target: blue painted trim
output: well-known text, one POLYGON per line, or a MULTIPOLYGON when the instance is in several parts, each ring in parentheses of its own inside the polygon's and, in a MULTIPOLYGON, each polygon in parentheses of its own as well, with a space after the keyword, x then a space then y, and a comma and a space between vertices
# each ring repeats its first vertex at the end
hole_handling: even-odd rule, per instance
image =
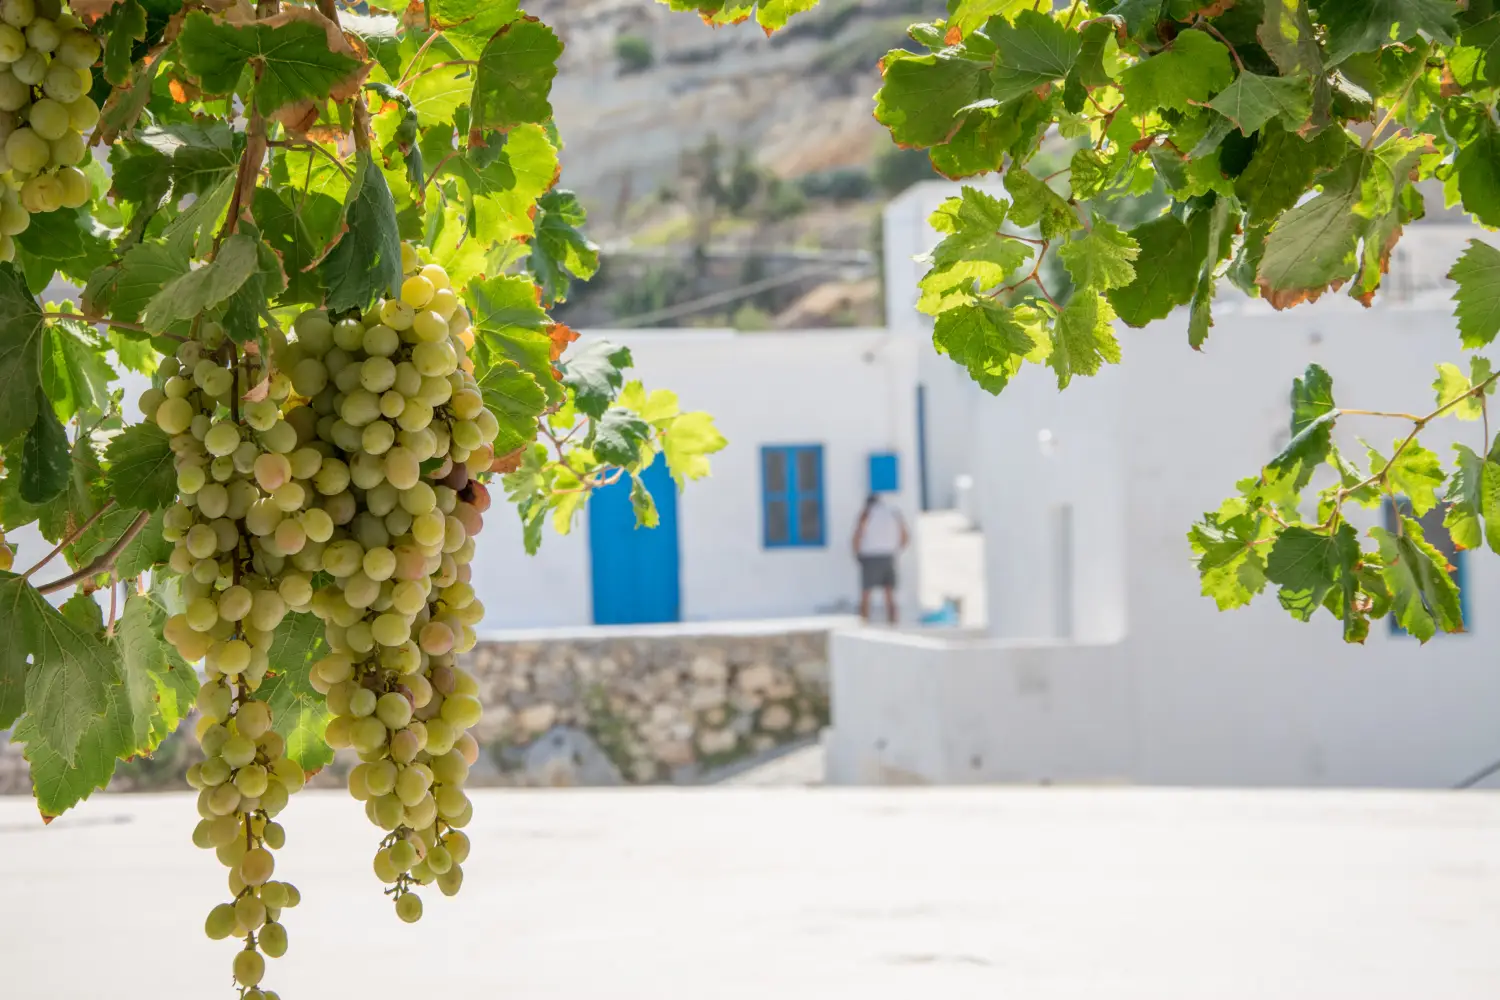
POLYGON ((655 501, 660 523, 653 529, 637 527, 630 497, 631 479, 627 477, 592 492, 587 507, 591 569, 592 617, 595 624, 610 625, 673 622, 681 620, 680 557, 677 515, 677 488, 661 455, 640 476, 655 501))
POLYGON ((894 493, 899 491, 899 466, 898 457, 894 452, 872 453, 868 459, 869 489, 871 493, 894 493))
POLYGON ((825 475, 822 445, 779 445, 761 447, 762 507, 762 540, 764 548, 820 548, 826 546, 826 506, 824 500, 825 475), (775 502, 784 503, 787 509, 787 539, 773 540, 770 536, 770 505, 775 502), (812 540, 802 540, 801 508, 803 501, 815 500, 817 515, 816 538, 812 540), (767 459, 773 455, 780 456, 784 469, 784 489, 776 491, 771 490, 766 474, 767 459), (812 487, 806 487, 800 481, 799 460, 802 454, 813 454, 817 469, 817 483, 812 487))

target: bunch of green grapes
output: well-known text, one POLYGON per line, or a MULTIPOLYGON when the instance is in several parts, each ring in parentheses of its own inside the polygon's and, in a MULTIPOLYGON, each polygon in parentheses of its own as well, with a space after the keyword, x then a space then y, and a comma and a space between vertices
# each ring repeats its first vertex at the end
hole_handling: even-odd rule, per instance
POLYGON ((467 469, 489 469, 499 423, 484 405, 466 354, 474 342, 470 319, 441 267, 423 263, 409 246, 403 253, 406 275, 399 298, 383 300, 363 315, 332 317, 321 310, 306 311, 294 323, 295 336, 280 353, 278 363, 318 415, 317 435, 347 468, 357 513, 322 548, 321 568, 332 581, 314 594, 310 607, 323 621, 331 654, 313 666, 312 684, 325 694, 333 717, 325 735, 334 748, 353 747, 362 761, 349 774, 350 793, 364 802, 371 823, 386 831, 374 858, 375 873, 388 887, 401 920, 419 920, 422 905, 412 886, 434 882, 445 895, 458 891, 470 843, 461 830, 473 813, 462 787, 479 748, 468 730, 480 720, 476 680, 457 666, 454 655, 471 649, 483 610, 470 584, 470 565, 488 495, 467 469))
POLYGON ((71 13, 63 10, 59 0, 0 0, 0 178, 5 182, 0 197, 0 261, 14 259, 14 237, 28 228, 30 215, 81 206, 91 198, 90 182, 78 166, 87 156, 86 134, 99 121, 99 109, 88 95, 93 87, 92 66, 101 56, 98 42, 71 13))
POLYGON ((324 471, 324 449, 302 446, 313 439, 312 412, 291 399, 290 379, 278 374, 265 379, 263 399, 242 399, 266 374, 254 363, 241 363, 217 323, 208 322, 159 367, 154 385, 140 396, 139 407, 171 438, 180 500, 164 513, 163 534, 174 545, 168 566, 178 574, 183 610, 167 618, 163 634, 188 662, 202 661, 205 679, 198 696, 198 736, 206 759, 189 770, 188 780, 198 790, 201 820, 192 837, 201 848, 213 848, 230 871, 231 900, 212 909, 205 928, 210 938, 242 937, 246 945, 234 960, 235 979, 254 993, 264 973, 264 959, 285 953, 287 932, 277 919, 282 908, 298 902, 295 887, 270 880, 274 865, 271 851, 282 847, 285 831, 273 820, 305 779, 273 728, 269 705, 252 697, 266 676, 274 631, 291 608, 306 607, 313 594, 306 574, 288 570, 288 562, 310 537, 331 538, 338 504, 318 505, 330 483, 342 492, 348 480, 324 471))

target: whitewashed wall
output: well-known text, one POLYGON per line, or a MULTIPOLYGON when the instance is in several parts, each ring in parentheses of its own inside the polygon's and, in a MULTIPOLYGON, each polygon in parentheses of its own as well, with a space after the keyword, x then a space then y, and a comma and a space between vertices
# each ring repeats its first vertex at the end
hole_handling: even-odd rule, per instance
MULTIPOLYGON (((913 340, 868 330, 738 334, 714 331, 600 331, 596 334, 631 347, 636 364, 629 376, 678 393, 684 410, 709 410, 730 445, 712 458, 712 477, 689 484, 677 499, 680 536, 682 617, 688 621, 799 616, 849 608, 857 596, 857 569, 849 545, 868 484, 867 461, 871 452, 894 451, 899 455, 902 491, 897 501, 914 525, 917 499, 914 433, 913 340), (820 548, 762 548, 760 447, 777 444, 822 444, 824 457, 827 546, 820 548)), ((475 582, 486 605, 485 629, 585 625, 592 621, 587 517, 581 513, 571 536, 560 538, 548 530, 539 555, 525 557, 516 516, 497 502, 486 522, 475 564, 475 582)), ((916 612, 916 559, 909 553, 902 559, 902 606, 908 618, 916 612)))
MULTIPOLYGON (((1447 299, 1432 296, 1367 311, 1340 297, 1278 315, 1259 302, 1225 304, 1203 354, 1190 351, 1180 316, 1141 331, 1121 330, 1125 365, 1058 394, 1043 370, 1030 371, 981 411, 976 431, 993 637, 952 641, 864 633, 835 637, 830 765, 834 781, 1132 781, 1158 783, 1446 786, 1500 756, 1500 557, 1481 551, 1467 557, 1470 632, 1421 645, 1376 626, 1364 646, 1346 646, 1326 612, 1307 625, 1289 619, 1269 593, 1249 609, 1220 613, 1201 593, 1184 534, 1193 520, 1234 492, 1234 481, 1254 473, 1287 440, 1291 381, 1313 360, 1330 371, 1342 406, 1423 412, 1432 408, 1433 363, 1460 356, 1447 299), (1071 566, 1062 566, 1045 530, 1060 503, 1071 504, 1076 531, 1071 566), (1060 619, 1058 579, 1070 580, 1075 642, 1054 641, 1060 619), (1050 458, 1038 443, 1050 437, 1050 458)), ((1403 424, 1372 418, 1344 418, 1337 435, 1341 447, 1364 458, 1356 434, 1388 454, 1403 424)), ((1479 424, 1444 421, 1423 433, 1423 443, 1446 457, 1456 439, 1481 447, 1479 424)))

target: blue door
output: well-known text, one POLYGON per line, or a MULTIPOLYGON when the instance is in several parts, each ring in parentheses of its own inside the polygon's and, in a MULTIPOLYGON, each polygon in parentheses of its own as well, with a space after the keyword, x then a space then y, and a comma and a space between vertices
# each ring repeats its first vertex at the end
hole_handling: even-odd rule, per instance
POLYGON ((595 491, 588 502, 592 587, 593 619, 596 624, 629 624, 679 621, 680 616, 679 545, 676 510, 677 489, 661 456, 641 477, 655 500, 660 522, 655 529, 637 528, 631 502, 629 477, 595 491))

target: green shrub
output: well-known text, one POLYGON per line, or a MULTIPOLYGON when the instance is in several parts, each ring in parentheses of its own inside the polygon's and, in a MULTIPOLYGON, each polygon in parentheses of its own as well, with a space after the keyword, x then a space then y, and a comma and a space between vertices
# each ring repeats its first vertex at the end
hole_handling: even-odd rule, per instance
POLYGON ((614 42, 615 54, 622 76, 643 71, 654 65, 654 54, 650 41, 642 36, 631 33, 618 35, 614 42))

